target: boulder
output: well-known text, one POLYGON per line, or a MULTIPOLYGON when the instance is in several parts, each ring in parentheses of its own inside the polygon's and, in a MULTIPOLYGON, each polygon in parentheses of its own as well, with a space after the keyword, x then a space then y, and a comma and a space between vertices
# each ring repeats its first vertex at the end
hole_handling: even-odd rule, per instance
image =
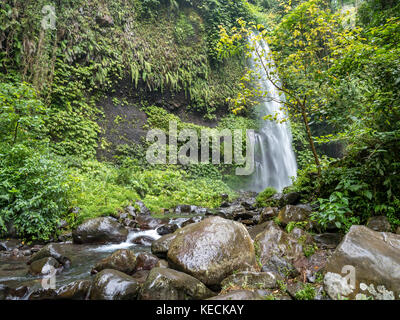
POLYGON ((189 225, 184 228, 179 230, 174 233, 175 237, 171 242, 168 252, 168 262, 176 269, 192 275, 207 285, 219 285, 222 280, 235 271, 242 271, 251 269, 256 265, 253 243, 245 227, 240 223, 218 217, 210 217, 196 224, 189 225))
POLYGON ((148 276, 150 272, 149 270, 142 270, 135 272, 131 277, 141 285, 146 281, 148 276))
POLYGON ((148 215, 140 215, 135 218, 135 219, 137 226, 142 230, 151 230, 156 229, 168 223, 168 220, 157 219, 152 217, 148 215))
POLYGON ((164 235, 169 234, 174 232, 178 229, 178 225, 176 224, 168 224, 161 226, 156 229, 158 230, 156 230, 159 235, 164 235))
POLYGON ((134 205, 136 213, 140 215, 150 215, 151 213, 149 209, 147 208, 143 202, 139 200, 140 201, 136 201, 134 205))
POLYGON ((161 259, 156 263, 155 267, 162 268, 169 268, 169 265, 167 260, 161 259))
POLYGON ((279 228, 272 220, 266 223, 264 231, 258 234, 255 240, 256 246, 259 250, 260 262, 264 265, 270 260, 272 256, 276 255, 280 257, 284 257, 290 261, 295 260, 299 258, 304 256, 303 251, 302 245, 298 243, 297 239, 286 233, 279 228))
POLYGON ((337 247, 341 241, 342 239, 342 235, 338 233, 325 233, 321 234, 313 235, 313 239, 319 248, 326 249, 333 249, 337 247))
POLYGON ((132 243, 144 246, 151 246, 151 245, 154 240, 152 237, 148 236, 140 236, 138 237, 137 237, 130 241, 132 242, 132 243))
POLYGON ((382 232, 390 232, 391 230, 391 226, 387 217, 385 216, 375 216, 370 218, 369 218, 366 225, 369 228, 375 231, 382 232))
POLYGON ((236 287, 251 289, 271 289, 276 287, 279 277, 275 274, 271 272, 256 272, 245 271, 241 272, 235 273, 225 278, 221 283, 222 288, 236 287))
POLYGON ((134 279, 126 274, 116 270, 106 269, 97 274, 93 281, 93 282, 90 294, 90 300, 135 300, 137 297, 139 289, 139 283, 134 279))
POLYGON ((27 263, 28 265, 33 263, 34 261, 41 260, 41 259, 51 257, 58 261, 62 266, 68 267, 70 264, 70 259, 63 254, 63 246, 64 245, 60 244, 51 243, 43 247, 30 258, 27 263))
POLYGON ((172 233, 174 234, 168 234, 152 242, 151 247, 151 249, 152 253, 158 257, 162 258, 166 258, 171 242, 175 239, 176 235, 176 233, 172 233))
POLYGON ((291 205, 287 205, 281 209, 277 217, 280 222, 283 226, 285 226, 290 222, 299 222, 307 220, 307 219, 311 213, 311 209, 305 206, 299 205, 295 206, 291 205))
POLYGON ((28 299, 31 300, 51 300, 55 299, 57 295, 55 290, 53 289, 46 289, 40 288, 42 289, 38 289, 30 293, 28 299))
POLYGON ((263 272, 271 272, 279 275, 283 278, 293 278, 297 277, 300 273, 298 271, 292 264, 283 257, 280 257, 276 255, 272 255, 272 257, 268 260, 266 264, 264 264, 261 270, 263 272))
MULTIPOLYGON (((353 225, 345 236, 328 261, 326 267, 327 272, 334 273, 349 278, 354 278, 354 288, 351 293, 346 291, 343 295, 353 299, 357 294, 365 294, 371 296, 375 299, 392 296, 399 300, 400 296, 400 236, 392 233, 378 232, 372 230, 364 226, 359 226, 353 225)), ((333 292, 328 283, 325 287, 328 293, 333 292)), ((337 296, 330 295, 332 299, 337 299, 337 296)))
POLYGON ((127 237, 128 233, 127 229, 121 225, 115 220, 110 217, 101 217, 97 218, 89 219, 75 229, 72 234, 74 243, 80 244, 91 243, 99 244, 112 243, 120 243, 125 241, 127 237))
POLYGON ((57 270, 60 266, 59 262, 55 259, 52 257, 48 257, 33 261, 30 265, 29 270, 29 272, 33 275, 47 275, 52 273, 57 270))
POLYGON ((57 299, 78 300, 85 300, 88 296, 89 290, 91 286, 91 281, 89 280, 78 280, 61 287, 57 290, 56 289, 57 299))
POLYGON ((107 269, 111 269, 120 271, 124 273, 129 274, 133 273, 136 267, 136 257, 134 253, 130 250, 126 249, 119 249, 109 256, 103 259, 94 266, 91 273, 97 273, 103 270, 107 269))
POLYGON ((145 270, 150 270, 155 267, 159 259, 158 257, 150 253, 145 252, 141 252, 143 253, 138 254, 136 258, 136 271, 145 270))
POLYGON ((205 285, 195 278, 187 274, 172 269, 164 268, 153 268, 150 272, 146 281, 143 286, 140 296, 140 300, 196 300, 205 299, 212 296, 213 292, 208 289, 205 285))
POLYGON ((208 299, 206 300, 262 300, 262 296, 255 292, 247 290, 236 290, 226 293, 222 294, 208 299))
POLYGON ((265 207, 267 208, 263 208, 260 215, 259 224, 261 224, 272 219, 277 216, 279 211, 277 207, 265 207))

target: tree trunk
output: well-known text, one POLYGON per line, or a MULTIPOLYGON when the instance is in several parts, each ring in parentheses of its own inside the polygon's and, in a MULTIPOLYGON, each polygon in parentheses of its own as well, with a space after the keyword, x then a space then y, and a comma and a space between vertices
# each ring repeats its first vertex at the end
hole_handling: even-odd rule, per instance
POLYGON ((306 112, 305 111, 305 106, 303 105, 301 105, 301 111, 303 119, 304 124, 306 128, 307 133, 310 146, 314 157, 315 163, 317 167, 318 173, 318 177, 322 176, 321 175, 321 171, 319 158, 317 153, 315 147, 312 137, 311 131, 309 125, 306 112))

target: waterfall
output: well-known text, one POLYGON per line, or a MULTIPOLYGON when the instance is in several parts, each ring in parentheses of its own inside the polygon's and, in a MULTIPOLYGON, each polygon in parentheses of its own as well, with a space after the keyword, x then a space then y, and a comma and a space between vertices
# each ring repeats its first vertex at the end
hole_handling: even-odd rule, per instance
MULTIPOLYGON (((286 119, 286 115, 281 109, 283 104, 274 100, 279 99, 281 102, 284 98, 283 94, 279 95, 279 91, 268 79, 265 71, 257 60, 255 51, 253 53, 250 62, 250 67, 261 76, 255 80, 263 91, 268 92, 268 95, 260 103, 257 107, 257 112, 261 122, 259 131, 254 134, 251 138, 254 148, 255 171, 252 178, 251 189, 258 192, 262 191, 267 187, 273 187, 280 192, 283 188, 292 184, 292 177, 296 177, 297 171, 297 165, 296 160, 292 146, 292 138, 289 120, 285 122, 281 123, 269 120, 263 120, 264 115, 278 115, 278 119, 286 119)), ((264 53, 264 65, 273 69, 273 63, 267 58, 270 51, 268 44, 262 40, 256 44, 259 51, 264 53)))

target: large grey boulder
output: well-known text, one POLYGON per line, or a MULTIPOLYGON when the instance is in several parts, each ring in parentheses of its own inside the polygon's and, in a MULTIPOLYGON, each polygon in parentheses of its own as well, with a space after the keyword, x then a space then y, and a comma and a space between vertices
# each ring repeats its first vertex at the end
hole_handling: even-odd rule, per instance
POLYGON ((145 283, 143 285, 140 296, 140 300, 196 300, 205 299, 212 296, 213 292, 208 289, 205 285, 195 278, 186 274, 172 269, 164 268, 153 268, 150 272, 145 283))
POLYGON ((131 274, 135 271, 136 265, 136 257, 132 250, 125 249, 121 249, 114 252, 114 253, 98 262, 93 268, 91 272, 93 273, 97 273, 105 269, 111 269, 120 271, 127 274, 131 274))
POLYGON ((169 234, 165 235, 158 239, 152 242, 151 246, 151 250, 153 254, 160 258, 166 258, 171 242, 175 239, 176 235, 176 233, 171 233, 173 234, 169 234))
POLYGON ((299 222, 304 221, 308 218, 311 213, 311 209, 309 207, 302 205, 296 205, 298 206, 291 205, 287 205, 281 209, 277 217, 280 222, 283 226, 285 226, 290 222, 299 222))
POLYGON ((117 270, 105 269, 97 274, 93 281, 93 282, 90 294, 90 300, 136 300, 140 286, 138 282, 134 279, 128 275, 117 270))
MULTIPOLYGON (((372 230, 364 226, 352 226, 328 261, 326 268, 327 272, 334 273, 346 278, 351 285, 350 280, 354 278, 354 287, 351 293, 347 293, 343 296, 354 298, 359 294, 363 294, 367 296, 371 296, 375 299, 381 299, 400 298, 400 236, 392 233, 378 232, 372 230)), ((329 275, 332 283, 339 283, 340 279, 336 276, 329 275)), ((325 288, 328 293, 333 291, 329 286, 329 281, 324 281, 328 283, 325 288)), ((332 299, 337 299, 337 296, 331 296, 332 299)))
POLYGON ((302 257, 304 257, 303 251, 303 247, 296 238, 280 229, 274 221, 268 221, 265 226, 264 231, 258 234, 255 239, 256 246, 259 251, 259 255, 261 264, 265 266, 273 256, 284 257, 289 261, 292 261, 302 257))
POLYGON ((68 267, 70 264, 70 259, 66 256, 64 255, 63 251, 63 244, 58 244, 52 243, 45 246, 39 250, 39 251, 32 255, 32 257, 28 260, 27 264, 31 264, 36 261, 45 258, 51 257, 58 261, 61 265, 68 267))
POLYGON ((82 224, 77 227, 72 233, 74 243, 80 244, 91 243, 101 244, 110 243, 118 243, 122 242, 126 240, 129 231, 115 220, 110 217, 100 217, 87 220, 82 224))
POLYGON ((57 297, 57 299, 74 300, 84 300, 87 298, 91 285, 91 281, 89 280, 78 280, 61 287, 56 291, 57 297))
POLYGON ((196 224, 192 224, 175 232, 175 237, 170 244, 168 252, 168 262, 176 269, 191 275, 207 285, 211 286, 220 284, 222 280, 235 271, 242 271, 251 269, 256 265, 253 243, 248 232, 244 226, 240 223, 218 217, 210 217, 196 224))

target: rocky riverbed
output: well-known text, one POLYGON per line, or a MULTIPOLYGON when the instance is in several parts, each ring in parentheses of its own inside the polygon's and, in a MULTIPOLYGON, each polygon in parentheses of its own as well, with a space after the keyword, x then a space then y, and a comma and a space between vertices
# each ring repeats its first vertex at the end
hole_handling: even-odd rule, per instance
POLYGON ((104 300, 174 300, 207 299, 220 300, 355 299, 400 299, 400 234, 390 233, 384 216, 372 218, 366 226, 353 226, 345 236, 333 229, 323 233, 308 219, 313 209, 310 205, 296 203, 298 198, 295 194, 276 195, 276 207, 257 208, 253 194, 244 194, 233 202, 226 202, 214 210, 187 205, 178 206, 173 212, 178 218, 154 218, 146 207, 141 202, 129 207, 117 217, 104 217, 88 220, 68 234, 61 236, 58 241, 44 245, 26 246, 16 239, 0 240, 0 299, 81 299, 104 300))

